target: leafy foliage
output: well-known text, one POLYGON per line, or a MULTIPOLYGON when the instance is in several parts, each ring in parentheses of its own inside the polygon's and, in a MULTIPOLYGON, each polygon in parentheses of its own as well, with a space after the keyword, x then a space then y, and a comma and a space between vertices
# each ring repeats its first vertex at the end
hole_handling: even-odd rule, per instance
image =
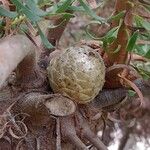
MULTIPOLYGON (((92 20, 87 24, 86 28, 86 32, 91 38, 102 42, 103 44, 103 48, 108 51, 109 51, 109 45, 110 45, 117 39, 118 33, 119 30, 123 22, 123 18, 125 17, 126 12, 122 11, 105 19, 97 15, 96 14, 91 8, 86 1, 82 0, 61 0, 55 4, 54 1, 42 0, 28 0, 24 1, 18 0, 11 0, 12 4, 13 4, 15 9, 12 11, 8 10, 1 5, 0 8, 1 21, 0 22, 1 33, 0 35, 4 37, 4 28, 5 24, 4 23, 5 17, 10 19, 11 20, 10 25, 9 24, 11 30, 13 30, 17 27, 20 32, 28 32, 28 27, 25 22, 28 21, 32 24, 32 27, 36 29, 42 40, 44 45, 49 49, 53 48, 52 44, 48 41, 44 34, 41 27, 39 25, 38 27, 38 22, 46 20, 52 20, 55 18, 59 18, 59 17, 63 18, 63 21, 68 20, 73 17, 75 17, 75 12, 83 12, 90 16, 92 20), (107 25, 108 27, 111 26, 111 21, 120 21, 119 25, 115 27, 110 29, 104 36, 100 37, 96 37, 91 33, 89 29, 91 25, 96 24, 100 26, 107 25), (73 4, 75 3, 73 2, 78 2, 78 6, 73 4), (23 28, 21 27, 24 26, 23 28)), ((150 40, 150 23, 145 19, 141 16, 137 14, 132 14, 134 15, 134 19, 133 28, 135 28, 134 32, 132 34, 128 39, 128 43, 126 49, 128 52, 133 53, 140 55, 149 59, 150 57, 150 45, 148 44, 138 44, 138 41, 143 40, 150 40), (141 30, 145 30, 142 33, 141 30)), ((150 12, 150 8, 148 4, 145 2, 143 4, 143 1, 139 1, 138 5, 142 6, 147 12, 150 12)), ((57 25, 52 25, 48 28, 56 28, 61 25, 61 23, 57 25)), ((114 53, 118 53, 120 49, 120 45, 119 44, 116 50, 114 50, 114 53)))
POLYGON ((134 32, 130 39, 129 39, 127 47, 127 51, 132 51, 133 50, 136 43, 138 36, 138 32, 140 31, 136 30, 138 31, 134 32))
POLYGON ((12 12, 5 9, 1 6, 0 7, 0 12, 1 16, 3 16, 11 18, 16 18, 18 14, 16 13, 18 12, 12 12))

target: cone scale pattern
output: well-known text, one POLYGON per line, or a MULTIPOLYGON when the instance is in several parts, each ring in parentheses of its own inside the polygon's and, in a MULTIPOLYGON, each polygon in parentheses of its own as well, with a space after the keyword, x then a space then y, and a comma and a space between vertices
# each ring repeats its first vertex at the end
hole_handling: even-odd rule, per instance
POLYGON ((84 45, 82 46, 71 47, 67 49, 62 51, 59 55, 53 58, 52 59, 47 69, 48 71, 48 76, 50 84, 52 88, 55 93, 59 93, 70 98, 78 103, 82 103, 83 104, 92 101, 103 87, 105 79, 105 68, 104 63, 100 55, 92 49, 89 47, 84 45))

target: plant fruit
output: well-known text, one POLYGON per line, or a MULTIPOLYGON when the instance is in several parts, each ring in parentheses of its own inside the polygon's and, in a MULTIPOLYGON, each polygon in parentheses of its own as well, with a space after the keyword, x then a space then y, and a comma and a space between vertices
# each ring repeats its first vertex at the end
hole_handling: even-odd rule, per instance
POLYGON ((47 69, 48 73, 49 82, 51 87, 55 93, 59 93, 70 98, 74 100, 78 103, 86 103, 92 101, 103 87, 105 79, 105 66, 103 61, 101 57, 98 52, 95 51, 91 48, 85 45, 83 45, 79 46, 71 47, 65 50, 63 50, 56 56, 52 58, 49 65, 47 69))

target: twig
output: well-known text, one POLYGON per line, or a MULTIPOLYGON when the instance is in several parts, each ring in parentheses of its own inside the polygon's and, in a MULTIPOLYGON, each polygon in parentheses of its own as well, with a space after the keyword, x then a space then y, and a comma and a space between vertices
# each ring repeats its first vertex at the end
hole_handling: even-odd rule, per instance
POLYGON ((124 150, 124 148, 126 145, 129 138, 129 137, 131 130, 132 129, 127 128, 123 131, 123 133, 124 131, 123 136, 120 141, 118 150, 124 150))
POLYGON ((99 150, 109 150, 107 148, 98 137, 90 128, 88 124, 85 119, 83 119, 81 115, 79 114, 81 117, 80 118, 81 124, 83 131, 82 129, 83 136, 87 139, 99 150))
POLYGON ((146 1, 142 0, 138 0, 139 2, 143 4, 150 5, 150 3, 146 1))
POLYGON ((68 117, 65 117, 61 118, 61 125, 62 135, 66 138, 80 150, 88 150, 88 149, 84 143, 80 140, 76 134, 76 133, 73 121, 72 122, 72 118, 68 117))
POLYGON ((84 137, 88 139, 97 149, 102 150, 107 150, 107 148, 97 136, 92 132, 90 128, 88 128, 84 127, 84 132, 83 130, 84 134, 83 132, 84 137))
MULTIPOLYGON (((120 103, 126 96, 128 92, 128 89, 123 88, 119 88, 117 89, 103 89, 103 91, 99 92, 99 93, 95 99, 95 100, 88 104, 92 107, 100 109, 106 107, 120 103)), ((144 96, 150 95, 149 90, 150 92, 150 86, 149 81, 143 81, 143 79, 138 79, 134 81, 134 82, 142 93, 143 93, 144 96)))
POLYGON ((128 65, 124 64, 114 64, 116 65, 111 66, 106 69, 106 73, 110 73, 109 72, 114 70, 117 69, 122 69, 127 68, 125 69, 131 70, 135 72, 137 71, 132 67, 128 65))
POLYGON ((61 150, 61 140, 60 127, 60 121, 59 116, 56 120, 56 136, 57 134, 56 141, 56 150, 61 150))

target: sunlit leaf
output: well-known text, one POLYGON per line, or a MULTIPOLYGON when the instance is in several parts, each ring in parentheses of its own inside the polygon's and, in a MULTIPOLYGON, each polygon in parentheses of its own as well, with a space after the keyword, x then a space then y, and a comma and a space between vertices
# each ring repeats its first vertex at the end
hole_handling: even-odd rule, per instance
POLYGON ((137 27, 138 26, 139 27, 143 27, 144 28, 148 31, 150 31, 150 23, 141 17, 137 15, 134 17, 137 27))
POLYGON ((143 56, 150 59, 150 45, 146 44, 142 45, 136 45, 135 48, 134 52, 139 55, 142 56, 143 56))

